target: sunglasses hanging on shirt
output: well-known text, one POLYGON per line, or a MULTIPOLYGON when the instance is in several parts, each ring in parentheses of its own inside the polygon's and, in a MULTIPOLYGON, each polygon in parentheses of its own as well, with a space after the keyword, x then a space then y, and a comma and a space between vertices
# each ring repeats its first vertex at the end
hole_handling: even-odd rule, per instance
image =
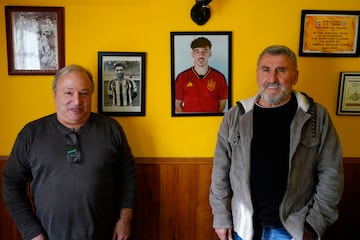
POLYGON ((71 149, 67 150, 66 156, 67 154, 67 161, 73 163, 79 163, 81 159, 81 153, 79 148, 79 144, 77 135, 75 132, 71 132, 67 134, 65 134, 66 140, 67 145, 71 147, 69 148, 71 149))

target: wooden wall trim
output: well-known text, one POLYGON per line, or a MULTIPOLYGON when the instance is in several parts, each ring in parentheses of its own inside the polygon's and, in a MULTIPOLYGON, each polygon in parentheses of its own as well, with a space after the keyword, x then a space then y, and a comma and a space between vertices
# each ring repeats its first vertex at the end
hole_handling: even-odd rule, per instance
POLYGON ((135 158, 136 163, 139 164, 172 164, 170 165, 176 164, 174 165, 181 164, 199 164, 203 165, 212 164, 213 162, 213 158, 200 158, 196 157, 182 158, 166 158, 162 157, 158 158, 150 157, 152 158, 146 158, 142 157, 140 158, 135 158))
POLYGON ((360 164, 360 157, 358 158, 353 157, 351 158, 344 158, 343 160, 344 164, 360 164))
MULTIPOLYGON (((176 164, 174 165, 181 164, 211 164, 213 163, 213 159, 212 157, 204 158, 191 157, 187 158, 153 158, 155 157, 147 158, 142 157, 140 158, 135 158, 137 164, 176 164)), ((344 157, 343 160, 344 164, 360 164, 360 157, 344 157)))
MULTIPOLYGON (((180 164, 199 164, 203 165, 212 164, 213 162, 213 158, 211 157, 188 157, 180 158, 168 157, 170 158, 162 157, 135 157, 135 160, 137 164, 173 164, 177 165, 180 164)), ((360 157, 345 157, 343 160, 344 164, 360 164, 360 157)), ((0 154, 0 161, 6 161, 8 158, 8 156, 1 156, 0 154)))

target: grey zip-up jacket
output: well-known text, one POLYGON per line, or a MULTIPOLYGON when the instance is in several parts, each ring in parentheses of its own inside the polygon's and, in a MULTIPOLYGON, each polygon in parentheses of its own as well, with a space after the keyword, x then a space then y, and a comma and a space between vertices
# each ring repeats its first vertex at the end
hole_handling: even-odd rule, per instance
MULTIPOLYGON (((289 169, 287 184, 287 188, 280 206, 280 218, 283 225, 295 240, 302 240, 305 222, 311 225, 316 232, 319 240, 327 227, 338 219, 338 207, 343 191, 343 173, 342 152, 337 133, 326 109, 304 94, 294 91, 298 104, 298 108, 290 126, 290 136, 289 169)), ((251 98, 241 101, 242 108, 235 106, 225 113, 219 129, 214 158, 210 191, 210 203, 214 217, 213 228, 232 228, 245 240, 251 240, 253 236, 253 210, 250 185, 250 149, 253 132, 253 107, 259 96, 257 95, 251 98)))

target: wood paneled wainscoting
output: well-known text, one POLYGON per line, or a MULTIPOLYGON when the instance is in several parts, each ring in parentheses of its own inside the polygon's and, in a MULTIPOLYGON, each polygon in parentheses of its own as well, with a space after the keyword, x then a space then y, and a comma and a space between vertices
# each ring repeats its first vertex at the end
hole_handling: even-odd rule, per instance
POLYGON ((217 239, 212 227, 212 215, 209 203, 209 192, 212 164, 212 159, 208 158, 201 159, 197 158, 196 159, 184 158, 180 159, 168 158, 142 158, 137 160, 138 178, 138 192, 134 222, 134 239, 169 240, 208 240, 217 239))
MULTIPOLYGON (((212 228, 212 215, 208 200, 212 162, 212 158, 137 158, 138 187, 133 225, 132 240, 213 240, 217 239, 212 228)), ((345 189, 343 198, 340 205, 340 219, 328 229, 323 239, 328 240, 352 239, 360 228, 360 158, 344 158, 345 189)), ((0 239, 13 240, 20 240, 21 238, 7 212, 0 196, 0 239)), ((7 157, 0 157, 1 181, 3 169, 6 163, 7 157)))

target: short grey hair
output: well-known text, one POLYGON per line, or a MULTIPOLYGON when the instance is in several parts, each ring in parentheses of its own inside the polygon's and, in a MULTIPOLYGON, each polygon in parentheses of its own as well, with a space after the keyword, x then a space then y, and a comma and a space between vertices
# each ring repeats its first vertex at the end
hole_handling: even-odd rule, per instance
POLYGON ((64 67, 56 72, 52 85, 53 92, 57 91, 56 90, 58 80, 63 76, 70 73, 71 72, 75 71, 78 72, 82 72, 86 74, 89 78, 91 82, 91 93, 95 92, 94 91, 94 81, 91 72, 85 68, 81 66, 76 64, 72 64, 64 67))
POLYGON ((290 59, 292 63, 294 70, 297 70, 297 58, 295 53, 289 48, 285 46, 281 45, 273 45, 264 49, 260 54, 258 58, 257 66, 259 66, 260 61, 265 54, 276 55, 287 55, 290 59))

